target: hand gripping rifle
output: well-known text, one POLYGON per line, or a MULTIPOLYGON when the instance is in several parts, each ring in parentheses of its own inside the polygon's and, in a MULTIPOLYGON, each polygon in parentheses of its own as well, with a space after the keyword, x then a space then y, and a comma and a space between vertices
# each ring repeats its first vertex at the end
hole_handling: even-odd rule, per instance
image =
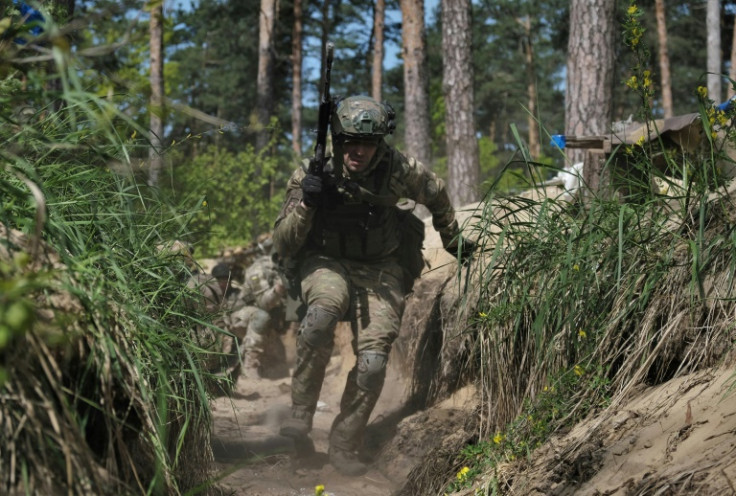
POLYGON ((321 177, 325 179, 324 169, 326 161, 325 154, 327 135, 332 109, 332 102, 330 94, 330 86, 331 70, 333 61, 334 47, 334 43, 328 42, 326 45, 324 85, 319 106, 317 137, 314 150, 314 155, 309 164, 308 168, 308 172, 321 177))
MULTIPOLYGON (((310 160, 307 173, 319 176, 323 179, 323 187, 327 186, 325 170, 325 165, 328 160, 325 156, 327 136, 332 109, 332 101, 330 95, 330 82, 334 51, 334 44, 329 41, 326 45, 324 84, 319 106, 317 137, 314 150, 314 155, 310 160)), ((301 282, 299 278, 299 257, 290 257, 279 261, 280 271, 282 275, 282 280, 287 290, 285 301, 285 312, 287 321, 300 321, 305 316, 307 307, 301 297, 301 282)))

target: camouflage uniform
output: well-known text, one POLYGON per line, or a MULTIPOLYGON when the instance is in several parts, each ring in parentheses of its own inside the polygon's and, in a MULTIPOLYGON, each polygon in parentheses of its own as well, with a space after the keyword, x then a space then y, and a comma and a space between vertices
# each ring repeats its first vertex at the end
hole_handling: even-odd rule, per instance
MULTIPOLYGON (((351 321, 356 365, 350 372, 340 405, 340 412, 333 424, 330 436, 330 459, 333 452, 353 453, 360 448, 365 428, 383 387, 389 353, 398 334, 404 308, 403 271, 398 261, 399 227, 395 205, 401 199, 408 198, 426 206, 432 214, 434 228, 439 232, 446 247, 458 241, 458 225, 443 181, 414 158, 406 157, 380 139, 372 161, 365 170, 355 174, 342 165, 339 141, 335 146, 335 157, 327 169, 339 171, 337 184, 329 207, 307 207, 302 200, 302 180, 306 177, 306 162, 292 174, 287 187, 286 198, 273 233, 274 248, 280 256, 298 259, 302 298, 307 305, 307 314, 301 322, 297 336, 297 361, 292 380, 292 415, 282 425, 281 434, 297 438, 309 432, 328 362, 332 352, 335 326, 339 320, 351 321)), ((367 100, 367 106, 376 105, 375 101, 362 97, 357 107, 367 100)))
POLYGON ((245 305, 230 315, 230 330, 242 341, 243 365, 248 374, 263 375, 264 369, 264 356, 278 345, 274 340, 278 339, 276 326, 283 325, 284 291, 281 287, 281 280, 276 266, 270 255, 264 255, 255 260, 245 271, 245 279, 242 286, 242 299, 245 305))
MULTIPOLYGON (((242 299, 242 292, 230 278, 218 273, 219 278, 212 274, 197 273, 192 275, 187 284, 188 288, 197 292, 199 296, 198 306, 200 311, 209 314, 212 318, 212 324, 226 331, 235 334, 232 322, 232 315, 245 305, 242 299)), ((207 369, 211 372, 218 372, 225 368, 230 372, 237 362, 230 356, 231 349, 235 346, 232 337, 204 326, 197 334, 198 344, 203 348, 212 352, 207 361, 207 369)))

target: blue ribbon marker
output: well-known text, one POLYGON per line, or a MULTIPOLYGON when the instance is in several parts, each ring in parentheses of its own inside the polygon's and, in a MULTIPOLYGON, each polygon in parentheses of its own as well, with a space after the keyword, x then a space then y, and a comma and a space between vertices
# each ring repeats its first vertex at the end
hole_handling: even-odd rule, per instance
MULTIPOLYGON (((19 9, 21 15, 25 20, 24 24, 27 28, 27 32, 34 36, 39 36, 43 31, 42 25, 44 24, 45 20, 42 13, 20 0, 13 0, 14 5, 19 9)), ((27 40, 23 38, 15 38, 14 42, 21 45, 26 44, 27 40)))
POLYGON ((566 139, 565 135, 559 134, 555 135, 552 135, 551 138, 550 145, 556 146, 556 147, 560 149, 564 149, 566 146, 566 139))

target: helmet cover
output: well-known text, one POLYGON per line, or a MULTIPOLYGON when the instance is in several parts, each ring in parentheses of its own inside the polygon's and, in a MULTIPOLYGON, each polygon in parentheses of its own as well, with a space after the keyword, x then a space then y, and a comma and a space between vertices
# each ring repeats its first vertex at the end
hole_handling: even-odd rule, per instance
POLYGON ((333 135, 345 139, 360 139, 374 141, 378 141, 384 136, 392 133, 395 127, 394 119, 396 114, 389 104, 379 102, 368 96, 351 96, 338 101, 332 116, 331 126, 333 135))

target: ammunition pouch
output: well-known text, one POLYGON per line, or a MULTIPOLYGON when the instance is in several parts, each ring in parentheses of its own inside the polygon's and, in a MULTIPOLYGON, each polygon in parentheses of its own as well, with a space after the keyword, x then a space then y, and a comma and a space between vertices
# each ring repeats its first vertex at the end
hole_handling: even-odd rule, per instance
POLYGON ((306 313, 307 307, 302 298, 301 291, 301 280, 299 272, 299 262, 294 258, 279 259, 278 270, 283 284, 286 289, 285 304, 284 310, 285 314, 284 319, 288 322, 300 322, 306 313))

